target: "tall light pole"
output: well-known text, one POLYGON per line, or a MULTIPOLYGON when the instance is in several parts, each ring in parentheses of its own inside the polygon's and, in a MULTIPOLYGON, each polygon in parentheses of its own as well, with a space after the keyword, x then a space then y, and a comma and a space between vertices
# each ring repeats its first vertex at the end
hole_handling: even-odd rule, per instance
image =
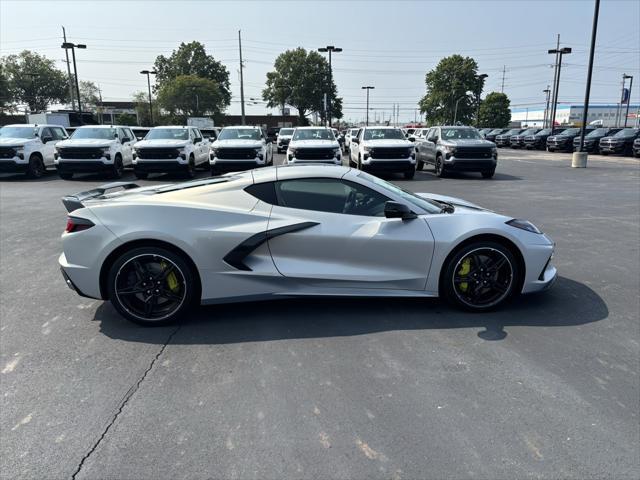
POLYGON ((546 89, 542 92, 546 94, 546 100, 544 113, 543 124, 543 128, 547 128, 547 120, 549 107, 550 95, 551 91, 548 84, 546 89))
POLYGON ((73 62, 75 81, 77 99, 80 125, 84 123, 82 117, 82 111, 80 94, 77 68, 75 54, 75 49, 85 49, 87 48, 85 44, 76 44, 69 42, 64 42, 60 47, 66 50, 67 49, 71 49, 73 62))
POLYGON ((150 84, 150 75, 157 75, 157 71, 153 70, 144 70, 139 73, 147 76, 148 88, 149 109, 150 113, 150 126, 152 127, 154 126, 153 115, 152 100, 150 84))
POLYGON ((455 103, 454 115, 453 124, 454 126, 456 123, 457 117, 457 113, 459 102, 463 99, 467 98, 467 97, 469 94, 469 92, 466 92, 465 95, 458 98, 455 103))
POLYGON ((563 55, 567 54, 571 54, 572 50, 570 47, 565 47, 558 49, 552 49, 548 50, 548 54, 557 54, 558 61, 557 65, 556 86, 554 90, 554 97, 552 107, 551 124, 552 132, 555 125, 555 121, 560 82, 562 59, 563 55))
POLYGON ((366 126, 370 125, 369 124, 369 91, 376 88, 373 86, 364 86, 360 88, 366 90, 366 126))
POLYGON ((329 127, 333 126, 331 121, 332 115, 332 104, 331 100, 332 82, 332 54, 333 52, 337 53, 342 52, 342 48, 329 45, 328 46, 319 48, 318 49, 319 52, 328 52, 329 56, 329 85, 327 95, 327 114, 329 127))
POLYGON ((481 74, 477 76, 477 80, 482 80, 482 83, 479 82, 479 84, 477 96, 477 101, 476 120, 476 127, 479 127, 479 123, 480 103, 480 98, 481 96, 484 79, 488 77, 488 74, 481 74))
POLYGON ((628 127, 627 126, 627 121, 629 110, 629 109, 631 98, 633 79, 633 76, 624 74, 622 79, 630 79, 629 92, 628 98, 626 103, 627 103, 624 121, 624 128, 628 127))

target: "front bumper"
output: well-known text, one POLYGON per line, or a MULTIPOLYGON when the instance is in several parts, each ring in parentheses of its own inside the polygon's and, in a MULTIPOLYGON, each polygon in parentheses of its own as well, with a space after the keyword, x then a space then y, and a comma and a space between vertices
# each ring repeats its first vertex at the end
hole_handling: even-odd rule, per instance
POLYGON ((625 145, 623 144, 617 144, 613 145, 600 145, 600 151, 604 153, 623 153, 625 149, 625 145))
POLYGON ((14 157, 11 159, 0 159, 0 173, 25 173, 28 168, 28 161, 24 161, 18 157, 14 157))
POLYGON ((287 164, 321 164, 342 165, 342 157, 334 157, 331 159, 299 159, 295 157, 287 158, 287 164))
POLYGON ((547 143, 547 149, 550 151, 568 151, 572 150, 573 146, 573 141, 569 142, 565 142, 559 143, 560 142, 547 143))
POLYGON ((189 165, 187 161, 183 161, 180 157, 173 160, 141 160, 139 159, 132 164, 135 172, 152 173, 177 172, 182 172, 187 170, 189 165))
POLYGON ((479 172, 491 170, 495 169, 497 166, 497 157, 488 158, 458 158, 454 156, 444 159, 444 165, 447 170, 456 171, 479 172))
POLYGON ((114 165, 112 160, 108 160, 103 157, 102 159, 98 159, 66 160, 61 158, 55 161, 55 166, 58 172, 68 173, 102 172, 112 170, 114 165))
POLYGON ((369 158, 362 161, 362 166, 367 170, 394 172, 403 172, 413 170, 415 169, 416 161, 412 156, 411 158, 387 159, 381 159, 369 158))

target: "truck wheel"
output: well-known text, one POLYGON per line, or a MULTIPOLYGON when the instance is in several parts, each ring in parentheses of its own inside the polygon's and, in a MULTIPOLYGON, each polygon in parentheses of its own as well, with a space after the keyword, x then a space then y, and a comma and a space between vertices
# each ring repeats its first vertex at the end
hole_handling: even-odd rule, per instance
POLYGON ((416 167, 417 170, 422 171, 424 167, 424 162, 422 161, 418 161, 416 167))
POLYGON ((113 178, 117 179, 121 178, 123 174, 124 168, 122 160, 122 158, 119 154, 115 157, 113 166, 109 175, 113 178))
POLYGON ((46 171, 42 158, 39 154, 34 153, 30 156, 28 168, 26 173, 27 177, 33 179, 40 178, 44 175, 46 171))
POLYGON ((362 169, 361 157, 359 153, 358 156, 357 165, 356 165, 358 170, 362 170, 363 168, 362 169))
POLYGON ((194 158, 192 154, 189 158, 189 160, 185 174, 187 178, 194 178, 195 174, 195 169, 194 158))
POLYGON ((446 172, 443 163, 441 154, 440 156, 439 154, 436 158, 434 166, 435 175, 441 178, 443 178, 446 176, 446 172))

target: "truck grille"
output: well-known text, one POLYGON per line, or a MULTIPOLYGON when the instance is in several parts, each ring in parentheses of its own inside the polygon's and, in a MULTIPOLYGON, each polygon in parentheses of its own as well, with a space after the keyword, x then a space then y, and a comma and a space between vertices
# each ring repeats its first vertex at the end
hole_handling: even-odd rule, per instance
POLYGON ((297 159, 306 160, 330 160, 334 158, 333 149, 327 148, 298 148, 295 155, 297 159))
POLYGON ((370 151, 370 157, 377 159, 386 159, 409 158, 411 151, 406 147, 376 147, 370 151))
POLYGON ((71 147, 66 148, 62 148, 58 151, 60 158, 67 159, 98 159, 103 156, 103 152, 102 148, 89 148, 71 147))
POLYGON ((256 156, 256 150, 252 148, 221 148, 223 149, 217 149, 216 157, 222 159, 226 159, 245 160, 249 159, 253 160, 256 156))
POLYGON ((16 154, 16 152, 14 148, 10 147, 0 147, 0 158, 13 158, 16 154))
POLYGON ((492 158, 492 153, 491 148, 483 147, 457 147, 455 155, 456 158, 492 158))
POLYGON ((141 148, 137 150, 137 154, 139 159, 175 159, 179 157, 179 153, 178 149, 172 148, 141 148))

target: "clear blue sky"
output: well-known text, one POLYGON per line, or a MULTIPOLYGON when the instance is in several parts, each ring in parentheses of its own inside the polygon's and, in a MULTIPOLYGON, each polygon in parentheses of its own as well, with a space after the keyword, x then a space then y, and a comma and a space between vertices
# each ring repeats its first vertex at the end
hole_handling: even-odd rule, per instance
MULTIPOLYGON (((230 113, 239 113, 237 30, 242 29, 246 98, 260 99, 266 72, 270 70, 277 55, 286 49, 301 46, 309 49, 331 44, 342 47, 344 52, 333 56, 334 74, 340 96, 344 98, 345 118, 362 119, 365 99, 361 85, 374 85, 370 103, 379 115, 390 115, 393 103, 400 103, 402 121, 412 120, 418 99, 424 94, 424 75, 444 56, 455 53, 471 56, 479 62, 479 72, 489 74, 484 93, 501 89, 502 69, 506 64, 505 89, 515 107, 540 105, 544 97, 542 91, 552 80, 553 57, 546 50, 555 47, 556 34, 561 33, 561 45, 572 46, 574 53, 565 58, 559 100, 563 102, 583 102, 593 9, 593 0, 553 1, 333 1, 168 1, 58 1, 0 0, 0 56, 31 49, 57 60, 62 69, 61 24, 66 27, 69 41, 88 44, 88 49, 77 53, 79 77, 99 83, 105 100, 129 100, 132 92, 146 89, 145 79, 138 71, 150 67, 158 54, 168 55, 182 41, 198 40, 230 70, 233 94, 230 113)), ((634 75, 633 103, 640 101, 640 0, 602 0, 591 101, 616 104, 619 96, 622 73, 634 75)), ((264 105, 249 105, 246 113, 265 113, 264 105)))

